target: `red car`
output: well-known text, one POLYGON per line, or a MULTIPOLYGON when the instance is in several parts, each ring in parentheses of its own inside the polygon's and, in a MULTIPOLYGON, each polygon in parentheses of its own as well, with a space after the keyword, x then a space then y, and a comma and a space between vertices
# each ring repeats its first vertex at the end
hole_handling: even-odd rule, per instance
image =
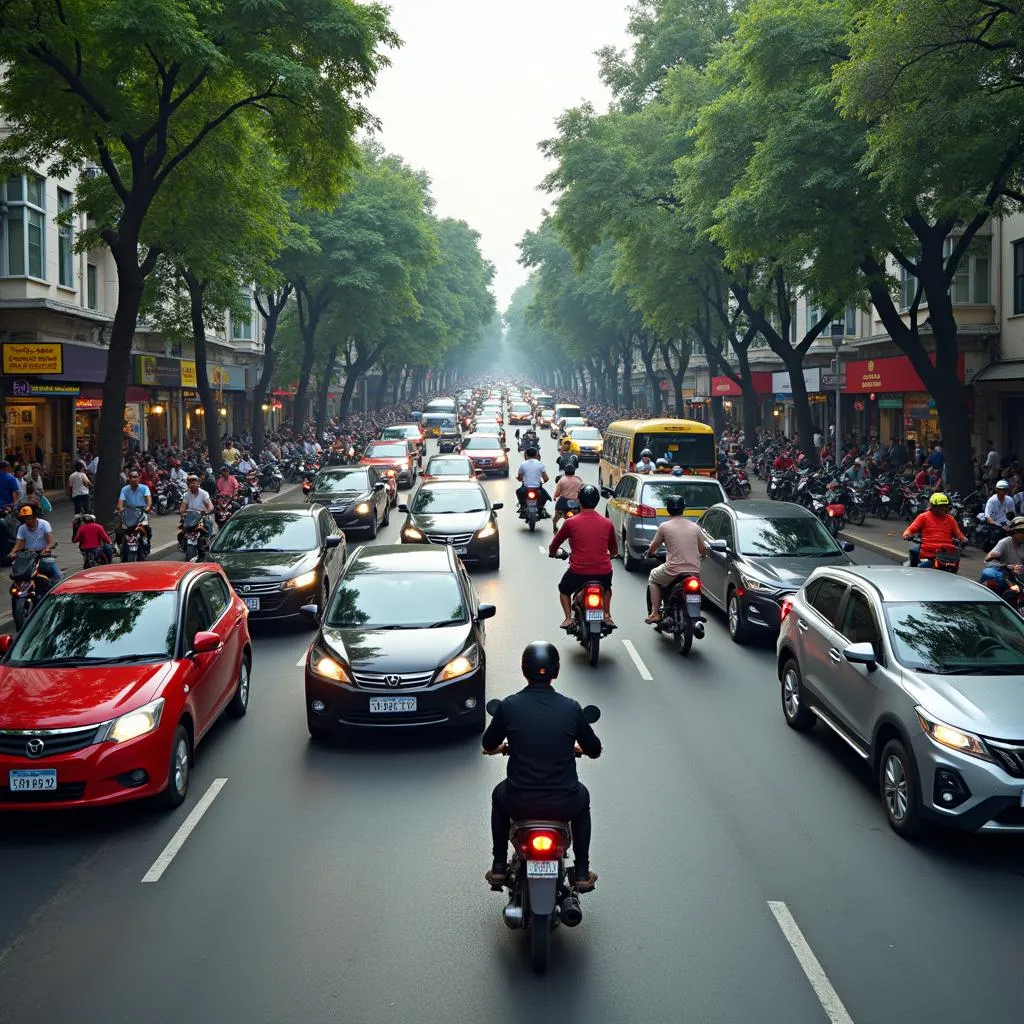
POLYGON ((377 467, 379 472, 386 477, 396 477, 398 486, 413 486, 417 473, 417 467, 405 440, 376 440, 368 444, 360 461, 360 465, 372 465, 377 467))
POLYGON ((98 806, 158 795, 169 808, 179 806, 187 794, 196 746, 222 713, 237 718, 247 713, 252 653, 246 610, 219 567, 209 564, 151 561, 97 567, 65 577, 35 608, 16 639, 0 637, 0 810, 98 806))

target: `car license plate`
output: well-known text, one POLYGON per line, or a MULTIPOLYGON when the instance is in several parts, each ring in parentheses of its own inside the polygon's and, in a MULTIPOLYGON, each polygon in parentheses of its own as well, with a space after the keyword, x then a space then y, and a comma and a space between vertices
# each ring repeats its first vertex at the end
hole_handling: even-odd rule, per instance
POLYGON ((57 769, 48 770, 10 770, 9 775, 9 787, 12 792, 55 791, 57 787, 57 769))
POLYGON ((411 697, 381 698, 369 698, 369 709, 371 713, 392 713, 413 712, 417 711, 417 698, 411 697))
POLYGON ((559 862, 556 860, 529 860, 526 865, 528 878, 557 878, 559 871, 559 862))
POLYGON ((595 621, 602 620, 604 617, 603 609, 599 609, 595 610, 586 610, 586 621, 595 621))
POLYGON ((260 598, 256 597, 246 597, 244 600, 246 606, 249 611, 260 611, 260 598))
POLYGON ((701 607, 701 598, 699 594, 686 595, 686 606, 688 612, 699 614, 701 607))
POLYGON ((454 547, 454 553, 461 556, 466 555, 468 551, 468 547, 464 546, 460 546, 458 547, 454 547))

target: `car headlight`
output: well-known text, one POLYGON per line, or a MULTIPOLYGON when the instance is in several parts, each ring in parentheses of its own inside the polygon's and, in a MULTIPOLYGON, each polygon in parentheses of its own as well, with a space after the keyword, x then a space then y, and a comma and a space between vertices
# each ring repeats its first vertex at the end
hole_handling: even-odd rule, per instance
POLYGON ((158 698, 150 703, 109 722, 97 741, 125 742, 154 731, 159 726, 165 702, 163 698, 158 698))
POLYGON ((744 586, 751 591, 765 593, 774 592, 777 588, 760 580, 741 574, 740 578, 744 586))
POLYGON ((411 540, 422 540, 424 536, 423 532, 411 525, 408 525, 403 528, 402 533, 403 538, 411 540))
POLYGON ((485 539, 497 534, 497 528, 493 522, 489 522, 477 532, 475 536, 479 539, 485 539))
POLYGON ((342 664, 318 646, 314 645, 310 649, 308 661, 309 668, 314 674, 326 679, 338 682, 351 682, 350 676, 342 664))
POLYGON ((502 454, 496 455, 495 462, 498 463, 502 463, 507 461, 506 455, 502 454))
POLYGON ((438 681, 450 681, 475 671, 479 664, 479 649, 476 644, 472 644, 461 653, 446 664, 439 672, 438 681))
POLYGON ((935 742, 944 747, 988 761, 993 760, 981 737, 932 718, 922 707, 918 706, 915 711, 922 728, 935 742))
POLYGON ((314 569, 293 578, 284 581, 281 585, 281 590, 289 590, 300 589, 312 586, 317 582, 318 576, 318 571, 314 569))
POLYGON ((370 512, 370 503, 362 502, 355 506, 354 511, 357 515, 368 515, 370 512))

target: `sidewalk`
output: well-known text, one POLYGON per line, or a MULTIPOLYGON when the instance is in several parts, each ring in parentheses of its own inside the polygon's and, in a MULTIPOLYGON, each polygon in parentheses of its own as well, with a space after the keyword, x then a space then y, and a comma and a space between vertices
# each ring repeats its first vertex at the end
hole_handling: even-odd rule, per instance
MULTIPOLYGON (((899 562, 906 561, 910 544, 902 539, 902 533, 908 524, 903 519, 893 515, 887 521, 871 516, 867 517, 862 527, 847 526, 839 536, 860 547, 899 562)), ((964 549, 961 560, 961 573, 969 578, 977 579, 984 565, 984 552, 974 547, 964 549)), ((751 498, 768 501, 767 482, 750 475, 749 479, 751 486, 751 498)))

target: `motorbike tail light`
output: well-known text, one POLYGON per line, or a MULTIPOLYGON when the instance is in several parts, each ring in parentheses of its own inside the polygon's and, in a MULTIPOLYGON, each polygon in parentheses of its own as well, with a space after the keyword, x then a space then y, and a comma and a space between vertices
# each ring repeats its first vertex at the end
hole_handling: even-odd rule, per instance
POLYGON ((793 607, 793 601, 789 598, 783 598, 780 603, 780 621, 785 619, 792 609, 793 607))
POLYGON ((603 606, 603 596, 601 588, 595 585, 586 588, 584 602, 587 608, 594 609, 599 608, 603 606))
POLYGON ((641 518, 657 518, 657 512, 655 508, 641 504, 638 505, 636 514, 641 518))
POLYGON ((535 500, 537 497, 537 492, 533 490, 529 490, 527 493, 528 500, 535 500))
POLYGON ((548 853, 554 848, 555 842, 554 838, 550 835, 537 833, 530 836, 530 847, 533 852, 538 853, 548 853))
POLYGON ((694 593, 699 592, 701 586, 699 578, 694 576, 687 579, 684 584, 684 587, 687 592, 694 593))

